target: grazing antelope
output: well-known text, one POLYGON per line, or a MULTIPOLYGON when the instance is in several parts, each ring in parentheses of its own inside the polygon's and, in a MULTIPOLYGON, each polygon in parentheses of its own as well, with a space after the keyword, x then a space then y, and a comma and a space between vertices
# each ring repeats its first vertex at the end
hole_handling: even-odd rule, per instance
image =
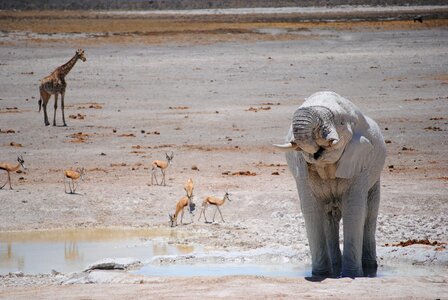
POLYGON ((226 200, 231 201, 229 197, 230 194, 227 191, 222 199, 211 196, 206 197, 203 202, 202 204, 202 208, 200 213, 198 221, 200 220, 202 215, 204 215, 205 221, 205 223, 209 223, 207 222, 205 211, 208 205, 211 205, 216 207, 212 222, 214 222, 216 213, 218 210, 220 214, 223 222, 225 222, 224 220, 221 212, 219 206, 222 206, 225 202, 226 200))
POLYGON ((4 189, 2 188, 9 182, 10 189, 12 189, 10 176, 10 172, 15 172, 19 170, 21 166, 24 169, 26 169, 24 165, 24 160, 22 156, 20 155, 18 155, 17 159, 18 163, 19 164, 15 165, 8 163, 4 162, 0 163, 0 170, 4 170, 7 172, 8 178, 4 185, 1 186, 0 189, 4 189))
POLYGON ((160 185, 162 185, 166 186, 165 178, 166 172, 166 170, 171 164, 174 155, 172 151, 170 156, 166 153, 166 161, 156 160, 155 159, 152 163, 151 175, 152 173, 151 180, 151 185, 153 185, 153 179, 155 179, 157 185, 159 185, 157 179, 156 175, 157 169, 160 169, 162 173, 162 180, 160 185))
POLYGON ((79 179, 84 180, 85 169, 83 168, 79 168, 75 170, 77 171, 69 170, 65 170, 64 173, 64 185, 65 193, 67 193, 66 186, 66 179, 67 179, 71 180, 71 184, 70 181, 68 183, 70 191, 70 194, 74 194, 78 185, 74 183, 79 179))
POLYGON ((53 126, 56 126, 56 113, 58 98, 58 94, 61 94, 61 106, 62 114, 63 126, 67 126, 65 121, 64 108, 64 100, 66 87, 67 85, 65 79, 66 76, 71 70, 79 58, 84 62, 86 61, 84 54, 84 50, 78 49, 75 54, 68 62, 61 66, 57 68, 49 75, 41 80, 41 83, 39 88, 40 94, 40 100, 38 101, 39 107, 39 113, 42 105, 44 110, 44 122, 47 127, 50 124, 48 120, 47 111, 47 104, 51 96, 54 95, 55 101, 54 105, 54 109, 53 126))
MULTIPOLYGON (((176 209, 174 214, 169 214, 170 222, 170 227, 174 227, 177 226, 177 218, 180 211, 181 213, 181 223, 183 226, 183 222, 184 208, 187 206, 191 205, 191 197, 187 196, 183 196, 177 203, 176 205, 176 209)), ((189 209, 190 215, 191 223, 193 223, 193 215, 191 209, 189 209)))

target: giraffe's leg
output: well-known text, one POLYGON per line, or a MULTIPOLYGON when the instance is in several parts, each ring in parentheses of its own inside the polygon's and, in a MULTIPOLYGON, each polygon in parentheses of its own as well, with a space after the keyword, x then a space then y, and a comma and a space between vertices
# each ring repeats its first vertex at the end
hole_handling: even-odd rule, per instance
POLYGON ((184 212, 184 208, 182 208, 181 215, 181 225, 184 225, 183 220, 184 212))
POLYGON ((65 91, 66 90, 62 91, 61 96, 61 108, 62 112, 63 126, 67 126, 65 119, 64 110, 64 103, 65 91))
MULTIPOLYGON (((41 99, 40 99, 39 103, 42 104, 44 111, 44 122, 47 127, 49 124, 47 112, 47 105, 48 101, 51 96, 51 94, 47 93, 44 89, 42 85, 40 88, 40 95, 41 99)), ((40 104, 39 106, 39 112, 40 110, 40 104)))
POLYGON ((64 175, 64 189, 65 193, 67 193, 66 186, 66 178, 64 175))
POLYGON ((54 98, 55 98, 54 107, 54 111, 53 126, 56 126, 56 113, 57 107, 58 97, 58 93, 55 93, 54 98))

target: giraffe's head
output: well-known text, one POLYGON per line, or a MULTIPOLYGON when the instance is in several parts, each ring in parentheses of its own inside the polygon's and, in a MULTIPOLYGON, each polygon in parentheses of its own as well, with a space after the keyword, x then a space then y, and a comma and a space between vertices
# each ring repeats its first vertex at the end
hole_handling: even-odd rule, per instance
POLYGON ((84 55, 84 50, 82 49, 78 49, 76 52, 76 54, 78 58, 79 59, 80 59, 84 62, 86 61, 86 57, 84 55))

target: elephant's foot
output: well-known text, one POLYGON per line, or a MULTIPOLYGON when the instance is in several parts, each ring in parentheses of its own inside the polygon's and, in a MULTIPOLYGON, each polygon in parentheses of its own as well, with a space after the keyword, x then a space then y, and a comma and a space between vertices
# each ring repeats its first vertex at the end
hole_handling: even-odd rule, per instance
POLYGON ((332 278, 333 277, 330 272, 315 272, 313 271, 310 276, 305 277, 305 280, 313 282, 320 282, 328 278, 332 278))
POLYGON ((363 273, 364 277, 376 277, 377 275, 377 273, 378 265, 376 261, 363 261, 362 263, 363 273))
POLYGON ((342 272, 342 277, 347 277, 352 278, 359 277, 363 277, 363 273, 361 269, 343 269, 342 272))
POLYGON ((306 279, 305 280, 312 282, 320 282, 326 279, 327 279, 327 277, 313 276, 308 276, 304 278, 306 279))
POLYGON ((320 282, 328 278, 334 278, 331 273, 332 272, 326 271, 312 271, 312 276, 309 276, 305 277, 305 280, 313 282, 320 282))

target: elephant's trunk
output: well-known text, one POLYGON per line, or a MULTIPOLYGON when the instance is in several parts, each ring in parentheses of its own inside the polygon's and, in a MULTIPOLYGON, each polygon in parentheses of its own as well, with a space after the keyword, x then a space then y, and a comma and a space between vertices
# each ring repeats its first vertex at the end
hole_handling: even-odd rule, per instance
POLYGON ((327 108, 320 106, 313 106, 311 107, 306 107, 300 108, 294 113, 292 122, 294 141, 305 151, 309 153, 314 153, 318 152, 321 146, 328 146, 336 143, 339 141, 339 137, 336 131, 333 120, 335 115, 327 108))

